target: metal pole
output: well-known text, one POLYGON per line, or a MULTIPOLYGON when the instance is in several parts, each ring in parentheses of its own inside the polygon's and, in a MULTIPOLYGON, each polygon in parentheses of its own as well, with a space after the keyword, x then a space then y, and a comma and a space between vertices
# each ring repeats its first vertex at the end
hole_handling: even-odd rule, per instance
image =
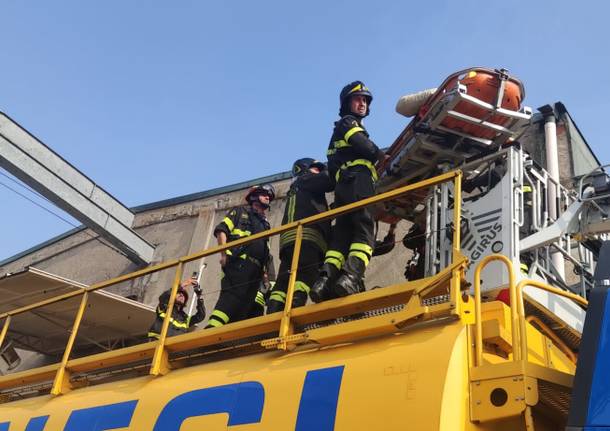
POLYGON ((70 389, 69 374, 66 369, 67 363, 69 360, 84 313, 87 304, 89 292, 88 291, 84 291, 83 295, 73 326, 67 345, 65 349, 61 364, 56 374, 51 391, 51 395, 60 395, 70 389))
POLYGON ((0 349, 4 343, 8 329, 10 325, 11 319, 11 315, 8 315, 5 320, 2 330, 0 334, 0 349))
POLYGON ((519 325, 519 317, 517 305, 517 295, 515 283, 515 279, 512 261, 504 255, 496 254, 485 256, 480 262, 475 269, 474 279, 475 313, 475 366, 482 366, 482 361, 483 343, 482 316, 481 279, 481 271, 492 261, 500 261, 504 263, 507 269, 509 278, 509 291, 510 303, 511 325, 511 334, 513 350, 513 361, 519 360, 521 356, 518 331, 519 325))
POLYGON ((169 327, 170 321, 172 317, 176 294, 181 281, 184 263, 180 262, 177 266, 175 276, 167 306, 166 313, 155 351, 150 371, 150 375, 155 375, 165 374, 169 371, 168 354, 165 348, 165 343, 169 327))
MULTIPOLYGON (((546 155, 546 169, 550 177, 553 181, 548 182, 547 192, 547 205, 550 219, 554 221, 558 218, 559 212, 558 206, 559 184, 560 179, 559 170, 559 158, 557 144, 556 120, 553 109, 550 105, 546 105, 540 109, 544 116, 545 145, 546 155)), ((565 279, 565 266, 563 258, 559 253, 555 252, 550 254, 552 263, 563 281, 565 279)))
MULTIPOLYGON (((297 228, 294 249, 291 264, 289 282, 286 297, 286 301, 282 319, 280 326, 279 337, 281 338, 285 337, 291 333, 291 324, 290 320, 293 296, 294 296, 294 288, 295 286, 302 241, 303 231, 303 225, 299 224, 297 228)), ((288 350, 288 344, 284 341, 280 343, 278 347, 283 350, 288 350)))
POLYGON ((461 186, 462 176, 461 171, 454 179, 454 203, 453 201, 454 209, 453 217, 454 223, 453 240, 453 244, 452 259, 451 263, 455 263, 461 255, 460 251, 461 235, 461 209, 462 199, 461 186))
MULTIPOLYGON (((193 312, 197 299, 196 300, 196 295, 193 288, 193 294, 190 300, 190 301, 187 314, 188 316, 192 316, 193 312)), ((197 277, 197 284, 201 289, 201 282, 202 274, 203 270, 207 267, 207 263, 203 262, 199 269, 199 271, 197 277)))

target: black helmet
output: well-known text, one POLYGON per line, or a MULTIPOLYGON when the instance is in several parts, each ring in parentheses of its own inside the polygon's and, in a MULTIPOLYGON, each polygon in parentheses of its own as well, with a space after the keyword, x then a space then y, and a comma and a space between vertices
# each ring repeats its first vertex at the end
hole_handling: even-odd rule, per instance
POLYGON ((340 110, 339 114, 342 116, 352 113, 349 106, 349 99, 354 95, 364 95, 367 99, 367 111, 365 116, 369 115, 370 105, 372 102, 373 98, 372 94, 362 81, 354 81, 343 88, 340 94, 340 110))
MULTIPOLYGON (((184 303, 180 306, 179 307, 183 308, 188 302, 189 295, 187 291, 184 287, 178 285, 177 294, 181 293, 184 297, 184 303)), ((175 303, 176 306, 179 306, 177 305, 179 304, 175 303)))
POLYGON ((256 185, 251 187, 245 197, 246 201, 250 204, 252 202, 254 197, 258 196, 260 194, 265 194, 269 196, 270 202, 275 199, 275 192, 274 187, 270 184, 264 184, 262 185, 256 185))
POLYGON ((299 176, 307 172, 309 168, 313 167, 317 167, 321 171, 326 168, 325 164, 316 160, 312 158, 302 158, 297 160, 293 163, 292 172, 292 176, 295 177, 299 176))

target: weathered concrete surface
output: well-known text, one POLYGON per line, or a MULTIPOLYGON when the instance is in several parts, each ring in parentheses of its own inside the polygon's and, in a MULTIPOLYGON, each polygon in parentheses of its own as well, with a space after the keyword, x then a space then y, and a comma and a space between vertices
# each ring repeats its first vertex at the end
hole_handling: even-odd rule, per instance
MULTIPOLYGON (((137 213, 134 228, 140 235, 156 247, 153 264, 181 257, 216 245, 216 241, 212 234, 214 226, 221 221, 230 209, 244 203, 245 188, 228 193, 211 196, 207 198, 137 213)), ((88 230, 79 232, 0 267, 0 276, 9 272, 16 272, 31 266, 86 284, 92 284, 134 271, 138 269, 131 261, 114 250, 98 241, 95 233, 88 230)), ((174 270, 165 270, 114 286, 108 290, 153 306, 157 303, 158 295, 171 286, 174 275, 174 270)), ((398 243, 395 250, 387 255, 374 258, 367 272, 367 287, 383 286, 403 280, 404 266, 411 253, 398 243)), ((203 261, 208 264, 202 275, 202 284, 206 309, 209 316, 218 298, 220 286, 220 269, 218 256, 210 256, 203 261)), ((280 226, 285 204, 285 196, 290 184, 289 179, 273 183, 279 197, 272 203, 268 217, 272 226, 280 226)), ((276 269, 279 265, 278 253, 279 237, 275 236, 269 241, 276 269)), ((199 259, 184 266, 184 278, 200 268, 203 262, 199 259)), ((408 227, 408 223, 401 223, 397 237, 399 241, 408 227)), ((386 225, 382 225, 379 239, 385 234, 386 225)))

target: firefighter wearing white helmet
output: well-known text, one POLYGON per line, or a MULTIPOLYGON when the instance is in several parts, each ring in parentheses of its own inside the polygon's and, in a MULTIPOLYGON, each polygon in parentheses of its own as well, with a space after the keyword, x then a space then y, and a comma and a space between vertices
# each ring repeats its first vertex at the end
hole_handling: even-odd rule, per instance
MULTIPOLYGON (((214 310, 211 314, 206 328, 217 327, 247 318, 255 301, 269 256, 268 240, 265 238, 232 248, 221 254, 220 262, 223 273, 220 295, 214 310)), ((271 184, 252 186, 245 197, 247 204, 231 210, 219 224, 215 227, 214 234, 219 245, 259 233, 271 228, 266 218, 266 212, 275 197, 275 190, 271 184)))
MULTIPOLYGON (((363 120, 369 113, 373 96, 363 82, 355 81, 345 86, 340 93, 340 119, 336 122, 327 152, 328 166, 331 179, 336 182, 335 189, 335 206, 340 207, 374 195, 377 176, 375 163, 384 159, 385 155, 369 138, 369 134, 364 127, 363 120)), ((372 256, 375 241, 373 216, 367 207, 338 217, 331 233, 331 240, 319 277, 310 291, 310 296, 316 303, 335 296, 346 296, 361 291, 365 270, 372 256)))

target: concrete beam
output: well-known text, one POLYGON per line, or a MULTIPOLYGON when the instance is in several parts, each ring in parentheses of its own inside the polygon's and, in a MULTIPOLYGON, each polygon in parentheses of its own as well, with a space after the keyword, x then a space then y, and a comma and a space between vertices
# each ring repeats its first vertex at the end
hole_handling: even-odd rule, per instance
POLYGON ((122 251, 133 261, 139 264, 148 264, 152 261, 154 250, 152 246, 131 229, 135 216, 130 210, 24 129, 3 113, 0 113, 0 166, 44 196, 60 208, 96 232, 122 251))

